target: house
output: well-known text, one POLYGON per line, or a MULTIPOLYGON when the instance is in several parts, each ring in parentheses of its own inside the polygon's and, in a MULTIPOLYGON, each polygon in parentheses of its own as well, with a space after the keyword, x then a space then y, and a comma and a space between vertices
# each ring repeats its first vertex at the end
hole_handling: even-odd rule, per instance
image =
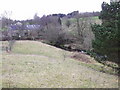
POLYGON ((34 25, 27 25, 25 26, 25 30, 39 30, 40 26, 41 25, 36 25, 32 24, 34 25))
POLYGON ((13 24, 15 25, 10 25, 8 29, 9 30, 39 30, 40 26, 41 25, 33 25, 35 24, 31 25, 27 25, 17 24, 13 24))

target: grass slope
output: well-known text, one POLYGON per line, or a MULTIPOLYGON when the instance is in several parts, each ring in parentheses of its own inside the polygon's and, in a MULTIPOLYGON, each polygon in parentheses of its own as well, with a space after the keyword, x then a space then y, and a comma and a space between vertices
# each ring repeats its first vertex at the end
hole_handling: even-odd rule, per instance
POLYGON ((113 75, 106 74, 92 69, 85 66, 87 66, 84 62, 84 66, 82 62, 75 60, 74 59, 70 57, 73 53, 71 52, 65 51, 55 47, 35 41, 17 41, 14 45, 13 52, 11 53, 7 53, 3 52, 2 57, 2 83, 4 88, 9 87, 14 88, 12 87, 23 88, 46 88, 44 87, 51 88, 97 88, 118 88, 118 77, 113 75))

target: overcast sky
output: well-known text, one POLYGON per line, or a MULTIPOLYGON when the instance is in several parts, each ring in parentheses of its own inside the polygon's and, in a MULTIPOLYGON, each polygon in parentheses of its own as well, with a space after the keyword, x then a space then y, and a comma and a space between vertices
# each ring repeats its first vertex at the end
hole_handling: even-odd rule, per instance
POLYGON ((20 20, 29 19, 34 18, 32 17, 36 14, 34 13, 38 13, 38 17, 39 15, 40 17, 44 15, 52 14, 57 13, 62 13, 66 14, 71 12, 74 11, 78 10, 80 12, 88 12, 97 11, 101 11, 101 5, 103 1, 107 2, 108 3, 111 1, 109 0, 1 0, 0 5, 0 16, 3 12, 4 14, 4 11, 8 11, 8 12, 12 11, 12 15, 11 13, 10 18, 20 20))

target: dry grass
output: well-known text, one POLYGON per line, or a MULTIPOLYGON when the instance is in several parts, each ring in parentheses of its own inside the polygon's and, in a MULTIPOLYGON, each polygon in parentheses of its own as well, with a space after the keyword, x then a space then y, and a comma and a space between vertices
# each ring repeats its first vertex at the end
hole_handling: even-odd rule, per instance
POLYGON ((12 53, 7 53, 3 52, 2 61, 2 75, 3 87, 9 87, 14 88, 12 87, 23 88, 43 88, 47 87, 52 88, 60 88, 58 87, 65 88, 118 88, 118 77, 113 75, 111 75, 96 71, 92 69, 85 66, 83 66, 81 62, 73 59, 70 57, 72 53, 70 52, 65 51, 49 45, 44 44, 40 42, 34 41, 17 41, 14 46, 13 51, 12 53))

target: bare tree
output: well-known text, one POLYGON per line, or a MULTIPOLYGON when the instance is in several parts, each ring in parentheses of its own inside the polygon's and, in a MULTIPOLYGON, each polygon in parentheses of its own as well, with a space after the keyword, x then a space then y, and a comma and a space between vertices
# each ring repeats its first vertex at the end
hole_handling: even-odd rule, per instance
POLYGON ((14 32, 8 28, 10 26, 12 22, 9 20, 11 20, 10 17, 12 13, 13 12, 9 12, 5 11, 2 15, 2 25, 5 24, 5 25, 7 28, 6 28, 8 33, 7 34, 8 38, 9 36, 8 43, 8 47, 6 47, 6 51, 8 52, 12 51, 13 45, 15 41, 13 38, 14 32))
POLYGON ((46 16, 48 17, 43 16, 41 19, 41 25, 45 26, 44 27, 44 36, 46 40, 53 44, 55 44, 58 40, 59 36, 60 36, 62 31, 61 28, 60 18, 56 16, 46 16))
POLYGON ((59 34, 60 30, 59 32, 60 28, 55 26, 56 25, 48 24, 47 27, 48 28, 45 32, 45 34, 46 40, 47 40, 52 43, 54 43, 58 40, 59 34))
POLYGON ((40 24, 40 18, 37 14, 37 12, 34 16, 34 23, 36 24, 40 24))
POLYGON ((76 18, 77 30, 78 34, 78 38, 81 43, 82 44, 83 44, 84 38, 84 37, 83 33, 86 27, 87 27, 88 20, 89 19, 85 17, 81 17, 80 15, 78 15, 74 18, 76 18))
POLYGON ((2 25, 1 23, 2 29, 4 29, 2 28, 7 29, 7 27, 12 23, 12 19, 11 21, 10 17, 12 13, 11 11, 4 11, 2 15, 1 13, 1 17, 2 25))
POLYGON ((88 50, 90 50, 92 47, 92 40, 94 39, 94 35, 91 29, 91 25, 93 22, 91 18, 92 17, 86 17, 82 15, 79 14, 75 16, 76 20, 77 32, 78 36, 77 37, 77 41, 81 43, 79 44, 81 44, 83 49, 88 50))

